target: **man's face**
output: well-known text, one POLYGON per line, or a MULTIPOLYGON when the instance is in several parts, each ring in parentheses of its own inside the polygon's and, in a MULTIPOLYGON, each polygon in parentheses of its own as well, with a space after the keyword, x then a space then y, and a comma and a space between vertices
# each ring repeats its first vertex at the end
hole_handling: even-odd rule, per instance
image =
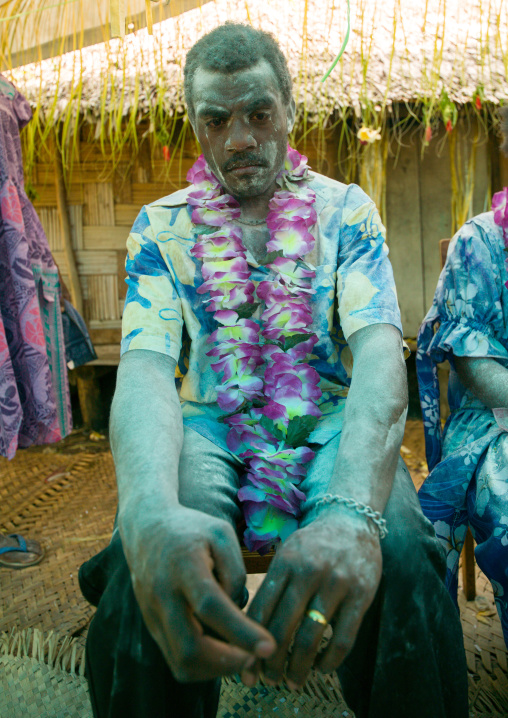
POLYGON ((194 112, 193 127, 209 166, 229 193, 240 199, 273 193, 275 187, 275 178, 282 167, 286 154, 288 133, 292 128, 294 117, 294 102, 288 108, 284 104, 275 73, 268 62, 261 60, 256 65, 232 74, 212 72, 199 67, 194 77, 192 92, 194 112))

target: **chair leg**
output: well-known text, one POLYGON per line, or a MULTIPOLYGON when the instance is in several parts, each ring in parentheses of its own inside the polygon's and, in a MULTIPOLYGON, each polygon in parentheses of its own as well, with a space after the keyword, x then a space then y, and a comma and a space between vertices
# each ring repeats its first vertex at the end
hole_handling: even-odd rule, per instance
POLYGON ((475 599, 476 595, 475 576, 474 540, 470 530, 468 528, 465 538, 462 555, 462 567, 463 589, 467 601, 471 601, 475 599))

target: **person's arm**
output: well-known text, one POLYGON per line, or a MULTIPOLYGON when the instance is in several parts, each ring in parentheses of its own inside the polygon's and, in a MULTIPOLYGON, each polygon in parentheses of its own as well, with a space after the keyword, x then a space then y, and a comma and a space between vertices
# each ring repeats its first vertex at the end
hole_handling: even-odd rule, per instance
POLYGON ((245 583, 245 571, 237 537, 229 523, 180 505, 178 501, 178 467, 183 438, 182 414, 174 380, 175 360, 160 353, 143 350, 132 350, 124 354, 120 363, 111 419, 111 443, 116 468, 119 498, 118 524, 135 594, 146 624, 162 651, 175 677, 182 681, 199 681, 240 671, 257 657, 270 655, 274 648, 274 642, 268 631, 247 618, 232 600, 245 583), (217 638, 204 634, 204 627, 214 632, 217 638))
POLYGON ((456 370, 460 380, 465 387, 484 404, 491 409, 498 408, 508 408, 508 369, 492 358, 480 358, 455 356, 454 361, 456 370))
MULTIPOLYGON (((323 671, 332 671, 338 667, 352 647, 364 615, 373 599, 380 581, 382 565, 379 534, 372 531, 366 518, 347 508, 334 504, 322 508, 313 522, 292 534, 278 550, 266 577, 249 610, 249 615, 267 627, 276 639, 278 648, 274 655, 263 663, 262 671, 269 681, 281 681, 291 639, 309 606, 315 607, 325 615, 333 626, 333 637, 317 664, 323 671)), ((356 499, 382 512, 389 497, 397 465, 407 409, 407 384, 400 332, 393 326, 382 324, 368 326, 357 331, 349 339, 354 361, 351 386, 346 403, 344 426, 329 492, 356 499)), ((304 619, 297 632, 286 675, 290 687, 302 685, 315 660, 323 629, 319 624, 304 619)), ((256 680, 256 672, 245 671, 242 677, 248 685, 256 680)))
POLYGON ((352 380, 346 403, 344 425, 333 478, 328 492, 351 496, 382 513, 390 494, 403 437, 408 402, 407 377, 400 332, 392 325, 380 324, 360 329, 349 338, 349 343, 354 359, 352 380))

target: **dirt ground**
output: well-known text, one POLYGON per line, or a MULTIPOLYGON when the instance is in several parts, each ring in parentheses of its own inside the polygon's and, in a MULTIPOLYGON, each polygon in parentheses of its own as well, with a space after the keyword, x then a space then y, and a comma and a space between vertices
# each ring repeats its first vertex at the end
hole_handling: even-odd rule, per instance
POLYGON ((401 455, 407 465, 416 488, 419 489, 428 473, 425 455, 425 446, 423 424, 421 420, 408 419, 405 430, 404 437, 401 449, 401 455))

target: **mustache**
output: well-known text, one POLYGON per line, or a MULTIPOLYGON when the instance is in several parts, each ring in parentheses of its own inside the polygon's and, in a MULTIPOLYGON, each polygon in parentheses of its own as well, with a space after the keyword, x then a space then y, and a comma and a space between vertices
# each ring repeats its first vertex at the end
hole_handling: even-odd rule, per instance
POLYGON ((248 153, 229 158, 223 165, 223 171, 228 172, 235 169, 254 165, 266 167, 268 163, 254 153, 248 153))

